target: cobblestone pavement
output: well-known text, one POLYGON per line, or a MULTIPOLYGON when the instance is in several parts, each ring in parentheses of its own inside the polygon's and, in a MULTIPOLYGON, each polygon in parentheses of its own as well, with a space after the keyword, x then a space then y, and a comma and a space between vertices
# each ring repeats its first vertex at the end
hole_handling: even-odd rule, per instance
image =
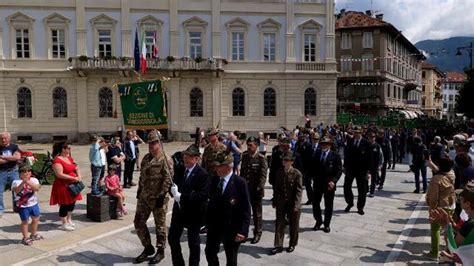
MULTIPOLYGON (((344 213, 345 204, 342 192, 343 176, 339 182, 335 197, 334 215, 331 226, 331 233, 327 234, 321 231, 311 231, 314 224, 311 206, 304 206, 300 223, 300 236, 298 245, 293 253, 283 253, 273 256, 268 254, 273 245, 275 212, 270 203, 271 187, 267 184, 264 205, 264 230, 262 239, 256 246, 246 242, 240 248, 239 265, 318 265, 327 264, 336 265, 387 264, 401 265, 412 264, 428 264, 433 263, 423 257, 423 251, 429 250, 430 234, 427 210, 423 194, 412 194, 414 187, 413 174, 409 173, 407 165, 397 165, 396 169, 388 171, 384 190, 376 192, 375 198, 368 198, 364 217, 354 212, 344 213)), ((0 220, 0 252, 2 265, 15 264, 19 265, 82 264, 132 264, 133 259, 141 252, 142 248, 133 228, 133 219, 136 201, 135 199, 136 187, 126 190, 126 203, 131 211, 129 215, 117 220, 101 223, 92 222, 86 218, 86 209, 85 200, 78 202, 73 218, 77 223, 75 232, 66 232, 59 229, 58 207, 48 205, 51 186, 44 186, 39 194, 42 215, 39 230, 46 240, 36 242, 31 246, 24 246, 19 243, 21 238, 18 215, 11 212, 11 201, 5 192, 5 200, 7 211, 0 220)), ((80 146, 74 145, 72 152, 82 170, 86 183, 90 182, 88 156, 88 146, 80 146)), ((164 145, 166 152, 170 155, 178 150, 183 150, 190 143, 169 143, 164 145)), ((50 149, 50 145, 21 145, 35 152, 40 152, 50 149)), ((204 253, 205 237, 202 234, 201 261, 202 265, 207 264, 204 253)), ((166 257, 161 265, 171 265, 170 248, 166 248, 166 257)), ((183 256, 187 259, 188 253, 185 234, 182 239, 183 256)), ((225 256, 222 250, 219 254, 221 263, 225 263, 225 256)), ((143 155, 147 148, 145 144, 141 149, 143 155)), ((168 217, 168 224, 171 217, 170 211, 168 217)), ((284 245, 288 245, 287 237, 284 245)), ((153 223, 149 221, 150 229, 153 223)), ((354 193, 358 192, 353 186, 354 193)), ((138 178, 137 171, 134 178, 138 178)))

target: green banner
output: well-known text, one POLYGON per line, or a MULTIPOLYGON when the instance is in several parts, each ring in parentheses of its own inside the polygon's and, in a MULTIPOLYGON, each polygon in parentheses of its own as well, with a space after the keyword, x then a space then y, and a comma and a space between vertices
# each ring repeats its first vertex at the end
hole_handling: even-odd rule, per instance
POLYGON ((163 129, 168 127, 167 122, 167 117, 165 101, 161 81, 150 81, 126 84, 119 84, 118 88, 120 96, 122 110, 124 121, 124 125, 126 129, 163 129))
POLYGON ((342 125, 348 125, 352 120, 352 114, 350 113, 341 113, 337 114, 337 124, 342 125))

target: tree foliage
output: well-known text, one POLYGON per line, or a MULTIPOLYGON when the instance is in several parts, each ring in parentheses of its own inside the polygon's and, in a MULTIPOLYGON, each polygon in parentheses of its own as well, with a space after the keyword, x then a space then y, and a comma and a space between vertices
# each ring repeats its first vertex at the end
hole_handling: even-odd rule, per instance
POLYGON ((470 118, 474 118, 474 69, 467 69, 465 72, 467 76, 467 79, 456 98, 456 113, 463 113, 466 117, 470 118))

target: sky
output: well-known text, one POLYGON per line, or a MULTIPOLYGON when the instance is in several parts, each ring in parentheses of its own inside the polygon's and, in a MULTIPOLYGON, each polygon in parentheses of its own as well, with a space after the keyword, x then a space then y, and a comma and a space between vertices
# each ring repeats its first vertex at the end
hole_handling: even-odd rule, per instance
POLYGON ((428 39, 444 39, 457 36, 474 36, 474 0, 336 0, 336 14, 342 9, 357 11, 373 10, 380 14, 384 14, 384 20, 392 24, 399 30, 413 43, 428 39))

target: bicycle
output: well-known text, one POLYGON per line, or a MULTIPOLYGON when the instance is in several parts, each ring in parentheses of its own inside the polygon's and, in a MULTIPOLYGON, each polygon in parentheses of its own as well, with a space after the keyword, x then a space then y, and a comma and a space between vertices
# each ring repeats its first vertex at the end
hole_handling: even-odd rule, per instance
POLYGON ((32 174, 32 176, 36 177, 39 181, 41 185, 49 185, 53 183, 55 179, 55 175, 53 170, 52 169, 52 160, 51 153, 48 151, 46 155, 42 160, 43 164, 40 170, 35 170, 35 165, 33 165, 32 174))

